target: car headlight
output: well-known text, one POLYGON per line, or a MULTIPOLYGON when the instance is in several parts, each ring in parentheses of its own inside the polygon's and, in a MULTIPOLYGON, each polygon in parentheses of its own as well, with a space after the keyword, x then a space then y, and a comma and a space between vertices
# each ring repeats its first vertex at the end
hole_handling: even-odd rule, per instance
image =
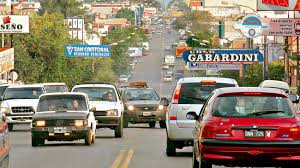
POLYGON ((131 105, 127 107, 129 111, 133 111, 134 110, 134 106, 131 105))
POLYGON ((164 110, 164 106, 163 105, 159 105, 158 108, 160 110, 164 110))
POLYGON ((4 113, 10 113, 11 112, 10 108, 6 107, 1 107, 1 112, 4 113))
POLYGON ((116 109, 112 109, 107 111, 107 116, 118 116, 118 110, 116 109))
POLYGON ((44 120, 37 120, 36 122, 36 126, 39 127, 44 127, 46 125, 46 121, 44 120))

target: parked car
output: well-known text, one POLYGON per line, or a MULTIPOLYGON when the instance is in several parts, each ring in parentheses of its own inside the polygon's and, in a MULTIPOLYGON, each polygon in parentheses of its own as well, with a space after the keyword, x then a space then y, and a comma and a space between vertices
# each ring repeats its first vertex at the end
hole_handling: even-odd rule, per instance
POLYGON ((165 46, 165 51, 171 51, 171 46, 165 46))
POLYGON ((90 108, 89 104, 89 100, 87 95, 83 93, 72 93, 66 92, 64 93, 50 93, 44 94, 40 97, 37 110, 33 117, 31 133, 32 135, 32 146, 37 146, 45 144, 45 140, 52 141, 72 141, 81 139, 85 139, 85 144, 88 145, 95 143, 96 137, 96 121, 93 112, 95 109, 90 108))
POLYGON ((197 121, 193 133, 194 139, 193 143, 194 147, 193 154, 193 167, 198 168, 211 168, 212 164, 217 165, 245 167, 270 167, 274 166, 287 168, 300 166, 299 160, 300 140, 299 132, 300 128, 296 111, 294 110, 290 101, 284 91, 272 88, 243 88, 226 88, 216 89, 202 108, 199 115, 194 110, 190 109, 186 116, 189 119, 197 121))
POLYGON ((41 85, 43 85, 45 89, 45 90, 47 93, 62 92, 68 92, 68 88, 65 83, 41 83, 41 85))
POLYGON ((167 143, 166 152, 168 156, 176 155, 176 148, 182 148, 186 146, 193 146, 193 140, 192 131, 195 123, 191 121, 186 118, 186 114, 191 111, 199 112, 205 102, 214 90, 218 88, 227 87, 237 87, 238 83, 233 79, 228 78, 208 77, 189 77, 187 78, 182 78, 178 80, 175 88, 172 94, 172 98, 168 107, 166 115, 167 133, 167 143))
POLYGON ((43 85, 18 85, 14 86, 9 86, 6 90, 3 97, 0 99, 2 99, 1 106, 1 112, 5 113, 5 119, 8 125, 9 132, 10 131, 12 131, 15 124, 31 124, 32 122, 32 117, 36 111, 39 99, 39 96, 46 92, 45 91, 43 85))
POLYGON ((122 101, 121 96, 118 90, 115 85, 107 83, 95 82, 89 82, 91 83, 77 85, 73 87, 72 92, 81 92, 86 93, 89 97, 90 106, 92 107, 96 107, 94 114, 97 123, 96 127, 99 128, 109 128, 114 130, 115 136, 117 138, 121 138, 123 135, 123 121, 124 105, 122 101))

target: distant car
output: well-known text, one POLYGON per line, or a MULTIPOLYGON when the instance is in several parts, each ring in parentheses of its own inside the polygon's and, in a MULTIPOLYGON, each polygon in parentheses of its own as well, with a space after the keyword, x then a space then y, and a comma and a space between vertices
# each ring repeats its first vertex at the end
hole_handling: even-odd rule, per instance
POLYGON ((171 51, 171 46, 165 46, 165 51, 171 51))
POLYGON ((193 133, 193 168, 210 168, 214 165, 236 167, 278 167, 287 168, 300 166, 299 160, 300 140, 299 132, 300 128, 299 120, 297 114, 284 91, 272 88, 260 88, 256 87, 250 88, 245 87, 243 88, 223 88, 214 90, 209 98, 203 106, 199 115, 194 110, 190 109, 185 118, 196 121, 193 133))
POLYGON ((173 71, 171 70, 169 70, 165 73, 168 75, 173 75, 173 71))
POLYGON ((64 93, 50 93, 44 94, 40 97, 37 110, 33 117, 31 133, 32 135, 32 146, 45 145, 45 140, 52 141, 72 141, 81 139, 85 139, 85 144, 88 145, 95 143, 96 137, 96 123, 95 118, 92 112, 96 109, 90 109, 88 97, 86 94, 80 93, 72 93, 66 92, 64 93))
POLYGON ((165 128, 165 121, 167 101, 166 98, 161 98, 153 88, 148 87, 145 82, 132 82, 128 84, 130 85, 120 88, 123 99, 125 103, 124 124, 124 128, 128 127, 128 123, 148 123, 150 128, 155 127, 157 120, 161 128, 165 128))
POLYGON ((274 80, 266 80, 262 81, 259 85, 259 87, 268 88, 275 88, 283 90, 284 92, 288 94, 289 92, 289 86, 286 82, 282 81, 274 80))
POLYGON ((176 81, 177 80, 184 77, 184 70, 177 70, 175 77, 176 81))
POLYGON ((164 74, 164 80, 165 82, 169 82, 173 81, 173 76, 171 75, 166 74, 165 76, 164 74))
POLYGON ((237 81, 233 79, 228 78, 208 77, 188 77, 179 79, 172 94, 172 98, 168 107, 166 115, 167 133, 167 143, 166 152, 168 156, 172 156, 176 155, 176 148, 182 148, 186 146, 193 146, 193 136, 192 131, 196 123, 187 119, 186 114, 191 111, 199 112, 206 101, 214 90, 218 88, 227 87, 237 87, 238 85, 237 81))
POLYGON ((172 42, 172 46, 173 48, 178 46, 178 43, 174 42, 173 44, 172 42))
POLYGON ((163 70, 166 70, 170 68, 169 65, 163 64, 162 67, 163 70))
POLYGON ((126 75, 120 75, 119 80, 119 82, 123 83, 127 83, 128 81, 128 76, 126 75))
POLYGON ((54 83, 41 83, 41 85, 43 85, 45 89, 46 93, 61 92, 68 92, 68 88, 65 83, 56 83, 52 82, 54 83))

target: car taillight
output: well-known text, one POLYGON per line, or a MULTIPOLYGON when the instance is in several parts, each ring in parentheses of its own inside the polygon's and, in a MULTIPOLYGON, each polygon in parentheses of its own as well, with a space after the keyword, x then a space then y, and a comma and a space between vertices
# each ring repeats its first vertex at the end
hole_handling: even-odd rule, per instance
POLYGON ((170 116, 169 120, 177 120, 177 117, 175 116, 170 116))
POLYGON ((181 84, 178 84, 178 85, 175 90, 172 101, 172 104, 178 104, 179 98, 180 96, 181 84))
POLYGON ((300 125, 298 123, 294 123, 290 126, 289 130, 290 138, 292 138, 296 140, 300 140, 300 125))
POLYGON ((202 129, 201 134, 201 139, 214 139, 216 136, 217 132, 219 129, 218 125, 215 122, 211 121, 205 121, 205 122, 202 129))

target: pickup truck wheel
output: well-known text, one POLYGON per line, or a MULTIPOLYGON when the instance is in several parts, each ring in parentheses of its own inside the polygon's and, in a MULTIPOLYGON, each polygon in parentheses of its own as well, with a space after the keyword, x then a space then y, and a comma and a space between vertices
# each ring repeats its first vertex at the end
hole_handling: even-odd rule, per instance
POLYGON ((8 124, 8 130, 11 131, 13 130, 13 124, 9 123, 8 124))
POLYGON ((199 168, 199 163, 197 159, 196 160, 195 150, 193 150, 193 157, 192 168, 199 168))
POLYGON ((92 130, 90 129, 87 134, 85 138, 85 145, 91 145, 92 141, 92 130))
POLYGON ((166 128, 166 121, 164 119, 163 121, 159 121, 160 128, 166 128))
POLYGON ((124 115, 123 128, 128 128, 128 125, 129 123, 125 116, 124 115))
POLYGON ((119 122, 119 124, 115 129, 115 138, 121 138, 123 135, 123 119, 122 116, 119 122))
POLYGON ((41 145, 44 145, 45 144, 45 140, 40 138, 35 138, 33 135, 32 137, 32 145, 33 147, 41 145))
POLYGON ((149 126, 150 128, 154 128, 156 124, 156 122, 155 121, 151 121, 150 123, 149 121, 149 126))
POLYGON ((168 138, 167 139, 167 143, 166 152, 167 156, 175 156, 176 154, 176 143, 168 138))
POLYGON ((2 161, 0 167, 3 168, 9 168, 9 155, 7 155, 2 161))
POLYGON ((96 133, 94 133, 92 137, 92 139, 91 143, 93 143, 94 144, 96 140, 96 133))

